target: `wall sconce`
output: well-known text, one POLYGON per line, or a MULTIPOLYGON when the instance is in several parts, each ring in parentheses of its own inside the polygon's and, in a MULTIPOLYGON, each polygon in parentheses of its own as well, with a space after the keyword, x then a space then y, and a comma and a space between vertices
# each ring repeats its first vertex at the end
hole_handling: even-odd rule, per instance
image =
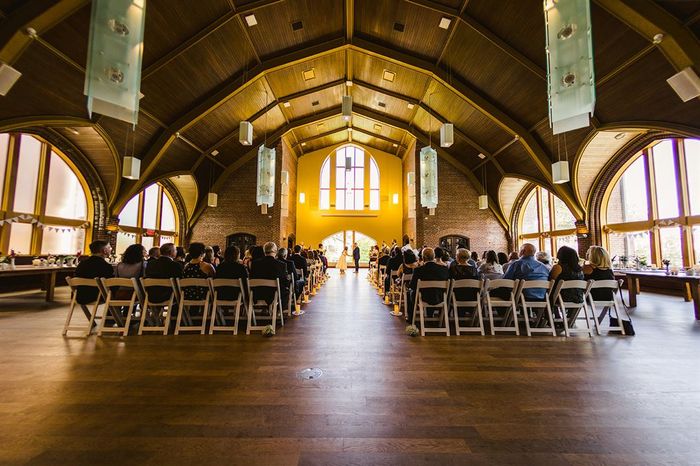
POLYGON ((398 205, 399 201, 399 195, 398 193, 394 193, 392 197, 392 201, 394 205, 398 205))
POLYGON ((299 202, 300 204, 304 204, 305 202, 305 194, 304 192, 300 192, 299 195, 299 202))

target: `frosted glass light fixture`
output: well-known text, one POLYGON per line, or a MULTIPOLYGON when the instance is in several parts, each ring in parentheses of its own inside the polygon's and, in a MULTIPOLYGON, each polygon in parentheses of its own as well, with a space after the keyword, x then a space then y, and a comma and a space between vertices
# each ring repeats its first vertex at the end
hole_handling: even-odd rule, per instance
POLYGON ((595 84, 591 27, 590 0, 544 0, 544 12, 546 28, 546 46, 549 110, 550 125, 554 134, 589 126, 589 117, 593 115, 595 103, 595 84))
POLYGON ((299 195, 299 202, 300 204, 304 204, 305 202, 305 194, 304 192, 300 192, 299 195))
POLYGON ((348 122, 352 119, 352 96, 348 95, 342 96, 342 120, 348 122))
POLYGON ((478 196, 478 205, 480 210, 484 210, 488 209, 488 196, 485 194, 483 194, 478 196))
POLYGON ((398 205, 399 201, 399 195, 398 193, 394 193, 392 197, 392 201, 394 205, 398 205))
POLYGON ((431 209, 437 208, 438 200, 437 159, 437 152, 431 146, 426 146, 421 149, 420 154, 420 173, 421 185, 420 183, 421 192, 420 201, 422 206, 431 209))
POLYGON ((568 160, 561 160, 563 161, 554 162, 552 165, 552 178, 554 184, 562 184, 570 181, 568 160))
POLYGON ((217 207, 218 205, 218 197, 217 193, 211 192, 208 193, 207 202, 207 206, 210 207, 217 207))
POLYGON ((95 112, 136 125, 138 120, 145 17, 145 0, 93 0, 84 92, 87 97, 87 106, 90 117, 95 112))
POLYGON ((247 146, 252 145, 253 141, 253 126, 251 122, 245 121, 241 121, 239 127, 239 141, 242 145, 247 146))
POLYGON ((123 161, 122 170, 122 174, 123 178, 134 180, 138 180, 140 176, 140 164, 141 160, 133 156, 124 156, 123 161))
POLYGON ((453 124, 449 123, 443 123, 440 128, 440 147, 449 147, 453 145, 454 141, 454 129, 453 124))
POLYGON ((275 174, 276 152, 275 148, 268 148, 263 145, 261 145, 258 151, 257 180, 257 192, 256 201, 258 206, 263 206, 263 214, 270 207, 274 205, 275 189, 275 174))

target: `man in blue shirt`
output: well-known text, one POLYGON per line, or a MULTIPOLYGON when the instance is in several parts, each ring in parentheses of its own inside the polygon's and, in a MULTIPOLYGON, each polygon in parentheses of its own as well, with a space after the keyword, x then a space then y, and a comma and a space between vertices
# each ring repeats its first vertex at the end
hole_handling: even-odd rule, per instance
MULTIPOLYGON (((517 279, 529 281, 534 280, 549 280, 549 271, 545 265, 535 259, 536 247, 529 243, 524 243, 520 250, 520 259, 512 263, 503 277, 505 279, 515 280, 517 279)), ((543 301, 545 298, 545 289, 534 288, 536 289, 527 289, 523 290, 526 299, 534 301, 543 301)))

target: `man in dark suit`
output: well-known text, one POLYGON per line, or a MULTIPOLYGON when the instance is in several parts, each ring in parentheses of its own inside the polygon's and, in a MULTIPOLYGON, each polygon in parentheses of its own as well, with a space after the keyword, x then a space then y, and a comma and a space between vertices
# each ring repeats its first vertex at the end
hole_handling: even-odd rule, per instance
POLYGON ((301 278, 297 273, 295 263, 290 259, 288 259, 288 250, 284 248, 280 248, 277 253, 277 259, 282 262, 286 264, 287 270, 287 275, 292 277, 295 289, 296 296, 300 296, 303 290, 304 282, 301 278))
MULTIPOLYGON (((98 240, 93 242, 89 245, 91 256, 78 264, 74 276, 77 278, 85 278, 89 279, 102 278, 112 278, 114 275, 114 269, 112 265, 107 262, 105 258, 109 257, 112 253, 112 249, 109 242, 98 240)), ((98 288, 86 287, 77 287, 77 291, 76 302, 80 304, 83 311, 89 320, 91 316, 91 312, 86 305, 94 302, 98 297, 98 288)))
MULTIPOLYGON (((241 283, 244 288, 244 295, 247 299, 247 282, 249 275, 248 269, 240 262, 240 249, 236 246, 228 246, 224 253, 224 261, 216 268, 216 277, 223 279, 240 279, 241 283)), ((238 294, 231 289, 227 288, 219 289, 219 299, 224 300, 237 300, 238 294)))
POLYGON ((302 249, 300 245, 294 245, 294 254, 292 254, 291 259, 295 263, 295 268, 303 271, 303 279, 306 280, 308 279, 308 264, 306 258, 302 257, 300 253, 301 253, 302 249))
MULTIPOLYGON (((448 268, 435 262, 435 254, 433 248, 425 248, 422 254, 424 265, 415 269, 409 286, 411 299, 409 309, 407 315, 408 321, 412 322, 417 289, 419 280, 426 281, 445 281, 449 279, 449 272, 448 268)), ((421 293, 423 301, 429 304, 438 304, 441 300, 441 291, 436 289, 423 289, 421 293)))
MULTIPOLYGON (((146 268, 145 277, 148 278, 161 279, 182 278, 183 274, 183 267, 181 263, 174 260, 177 254, 177 249, 173 243, 166 243, 160 246, 160 257, 154 261, 149 263, 146 268)), ((172 289, 164 287, 152 287, 149 291, 149 301, 154 302, 160 302, 167 301, 172 293, 172 289)))
POLYGON ((399 247, 395 246, 391 251, 389 259, 387 263, 387 268, 385 282, 385 293, 389 292, 391 284, 391 271, 397 271, 403 263, 403 253, 399 247))
POLYGON ((360 249, 357 243, 354 243, 353 248, 353 257, 355 264, 355 273, 359 273, 359 268, 360 256, 361 254, 360 249))
MULTIPOLYGON (((251 268, 250 279, 265 279, 272 280, 279 279, 281 297, 282 303, 287 301, 289 290, 289 283, 287 277, 287 264, 276 259, 277 249, 276 243, 268 242, 263 247, 265 257, 252 261, 251 268)), ((267 289, 261 289, 257 291, 253 288, 253 292, 255 300, 265 300, 268 304, 272 302, 274 292, 267 289)))

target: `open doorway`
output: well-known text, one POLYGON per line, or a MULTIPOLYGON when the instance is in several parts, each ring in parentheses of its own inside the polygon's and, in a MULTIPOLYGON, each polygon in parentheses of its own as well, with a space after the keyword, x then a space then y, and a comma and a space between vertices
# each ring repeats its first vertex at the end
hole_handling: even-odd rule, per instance
POLYGON ((336 263, 342 252, 344 247, 347 246, 350 257, 348 259, 348 266, 350 267, 352 263, 352 249, 353 243, 357 243, 361 251, 360 262, 361 266, 367 266, 369 258, 370 249, 377 244, 375 240, 360 232, 351 230, 346 230, 335 233, 325 238, 322 242, 324 248, 330 265, 335 266, 336 263))

